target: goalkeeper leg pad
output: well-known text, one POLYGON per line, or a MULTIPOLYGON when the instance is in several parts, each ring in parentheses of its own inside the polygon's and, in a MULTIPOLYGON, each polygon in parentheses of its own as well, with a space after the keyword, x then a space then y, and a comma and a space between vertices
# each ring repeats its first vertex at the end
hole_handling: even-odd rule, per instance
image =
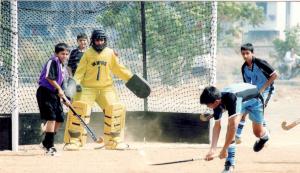
MULTIPOLYGON (((74 115, 72 111, 69 111, 67 116, 67 120, 66 125, 64 136, 64 142, 66 143, 65 148, 67 150, 77 150, 85 144, 86 144, 87 134, 86 130, 84 128, 81 124, 79 119, 74 115)), ((91 108, 87 103, 80 101, 75 101, 71 104, 75 110, 87 124, 88 124, 90 120, 91 108)))

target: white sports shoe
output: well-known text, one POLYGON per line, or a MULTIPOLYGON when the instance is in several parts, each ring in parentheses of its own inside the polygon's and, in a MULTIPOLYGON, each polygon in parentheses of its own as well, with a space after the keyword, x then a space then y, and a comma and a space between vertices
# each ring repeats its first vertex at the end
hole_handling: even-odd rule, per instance
POLYGON ((52 156, 58 156, 57 151, 55 147, 52 147, 48 149, 47 150, 45 154, 45 155, 52 156))

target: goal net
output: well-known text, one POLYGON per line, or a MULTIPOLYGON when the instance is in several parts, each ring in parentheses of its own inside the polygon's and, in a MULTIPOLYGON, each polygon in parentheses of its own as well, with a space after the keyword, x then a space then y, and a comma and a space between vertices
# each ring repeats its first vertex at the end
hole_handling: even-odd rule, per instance
POLYGON ((72 49, 77 47, 76 36, 80 33, 86 33, 89 37, 93 29, 104 28, 108 36, 108 46, 114 49, 119 55, 120 61, 133 72, 143 75, 150 83, 152 91, 151 95, 145 100, 138 98, 131 93, 119 79, 115 78, 115 85, 122 101, 129 111, 143 111, 197 113, 203 112, 207 109, 199 104, 199 97, 203 87, 216 83, 216 59, 215 55, 216 47, 216 2, 126 2, 70 1, 66 2, 60 1, 19 1, 14 12, 10 1, 1 0, 0 28, 0 114, 10 114, 13 110, 16 102, 20 113, 34 113, 39 112, 36 99, 37 82, 43 65, 54 51, 54 45, 60 42, 66 42, 72 49))

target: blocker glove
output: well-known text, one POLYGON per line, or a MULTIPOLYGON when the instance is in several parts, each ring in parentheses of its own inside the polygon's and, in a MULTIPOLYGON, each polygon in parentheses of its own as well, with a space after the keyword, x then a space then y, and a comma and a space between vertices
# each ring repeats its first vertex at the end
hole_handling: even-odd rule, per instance
POLYGON ((133 92, 137 97, 141 98, 145 98, 149 96, 151 92, 151 89, 149 84, 145 79, 140 76, 136 74, 134 74, 128 81, 126 84, 127 88, 133 92))

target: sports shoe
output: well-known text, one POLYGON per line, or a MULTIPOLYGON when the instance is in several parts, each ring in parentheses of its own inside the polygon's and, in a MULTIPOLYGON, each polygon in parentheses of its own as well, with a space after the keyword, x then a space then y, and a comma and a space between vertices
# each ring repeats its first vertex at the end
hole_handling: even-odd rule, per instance
POLYGON ((129 149, 129 145, 123 142, 118 142, 118 143, 114 141, 110 141, 109 143, 105 145, 105 149, 110 150, 124 150, 129 149))
POLYGON ((47 150, 45 154, 45 155, 52 156, 56 156, 57 155, 57 151, 55 147, 52 147, 48 149, 47 150))
POLYGON ((63 148, 63 150, 70 151, 76 151, 80 150, 82 146, 79 138, 70 138, 70 142, 65 144, 63 148))
POLYGON ((265 143, 270 139, 260 139, 256 141, 254 145, 253 150, 256 152, 258 152, 264 147, 265 143))
POLYGON ((125 143, 121 142, 123 143, 118 143, 115 149, 118 150, 124 150, 129 149, 129 145, 125 143))
POLYGON ((234 165, 230 165, 232 164, 228 161, 226 161, 225 164, 224 170, 220 173, 233 173, 234 171, 234 165))

